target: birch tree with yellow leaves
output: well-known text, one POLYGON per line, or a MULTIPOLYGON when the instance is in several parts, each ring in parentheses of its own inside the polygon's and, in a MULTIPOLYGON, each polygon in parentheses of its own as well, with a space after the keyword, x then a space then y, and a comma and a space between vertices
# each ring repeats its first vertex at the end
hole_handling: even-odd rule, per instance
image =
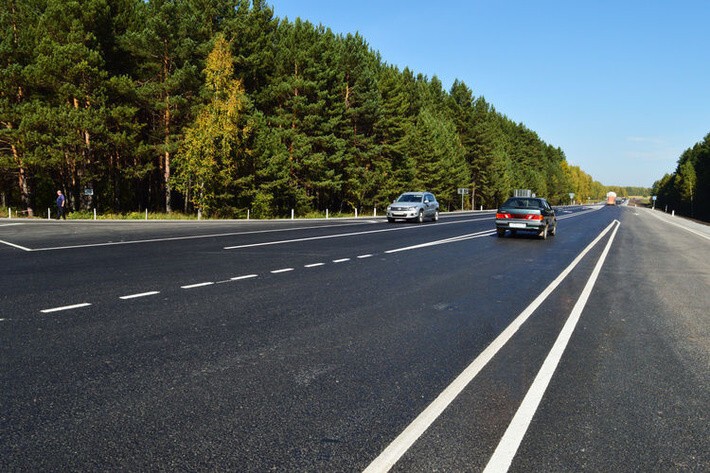
POLYGON ((251 134, 251 128, 247 120, 249 104, 242 82, 234 77, 234 63, 229 42, 221 35, 217 35, 214 46, 207 59, 204 72, 206 90, 211 99, 198 114, 193 124, 187 128, 177 156, 174 180, 175 188, 180 191, 194 208, 206 215, 214 215, 218 209, 221 217, 236 212, 236 208, 230 206, 240 192, 240 187, 249 187, 253 174, 248 141, 251 134))

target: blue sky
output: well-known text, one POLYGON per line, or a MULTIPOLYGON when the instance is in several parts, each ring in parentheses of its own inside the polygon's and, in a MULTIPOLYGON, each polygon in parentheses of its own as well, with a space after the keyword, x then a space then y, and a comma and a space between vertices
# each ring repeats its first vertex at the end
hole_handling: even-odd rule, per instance
POLYGON ((396 0, 269 0, 279 18, 299 18, 329 27, 338 34, 359 32, 385 62, 439 79, 447 90, 456 78, 466 83, 476 96, 484 96, 499 112, 537 132, 546 143, 563 148, 569 163, 577 166, 605 185, 650 186, 666 173, 674 172, 680 153, 703 139, 710 130, 710 0, 537 0, 450 0, 446 1, 396 0))

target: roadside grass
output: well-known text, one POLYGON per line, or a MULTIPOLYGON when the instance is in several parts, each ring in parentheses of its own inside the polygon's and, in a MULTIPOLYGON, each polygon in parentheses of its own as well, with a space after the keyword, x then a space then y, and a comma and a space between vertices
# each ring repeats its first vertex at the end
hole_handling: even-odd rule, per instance
MULTIPOLYGON (((154 212, 139 212, 120 213, 97 213, 96 220, 182 220, 197 220, 197 216, 186 214, 179 212, 166 213, 154 212)), ((73 220, 94 220, 94 211, 80 210, 69 212, 67 218, 73 220)))
MULTIPOLYGON (((271 216, 267 217, 250 215, 245 212, 241 215, 230 218, 221 215, 211 216, 202 216, 199 220, 197 214, 187 214, 177 211, 169 213, 163 212, 152 212, 138 211, 122 213, 115 213, 111 212, 94 214, 93 210, 68 211, 67 220, 156 220, 179 221, 189 221, 206 220, 211 221, 228 220, 289 220, 291 216, 271 216)), ((296 213, 293 218, 297 219, 350 218, 355 218, 355 213, 341 212, 310 211, 303 214, 296 213)), ((47 219, 46 212, 42 215, 37 215, 30 217, 14 208, 0 207, 0 218, 8 218, 8 212, 12 208, 12 218, 24 218, 36 220, 47 219)), ((365 218, 371 217, 375 214, 367 214, 361 213, 358 217, 365 218)), ((55 218, 53 208, 51 218, 55 218)))

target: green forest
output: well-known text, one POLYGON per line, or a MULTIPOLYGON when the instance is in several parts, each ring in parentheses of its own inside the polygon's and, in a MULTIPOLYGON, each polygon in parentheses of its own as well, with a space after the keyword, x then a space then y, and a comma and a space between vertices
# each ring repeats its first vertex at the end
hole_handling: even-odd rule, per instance
POLYGON ((260 0, 5 0, 0 15, 0 205, 17 207, 30 217, 52 207, 57 188, 65 192, 73 209, 120 213, 143 211, 194 214, 217 218, 283 217, 295 209, 297 216, 329 210, 333 214, 385 208, 400 192, 426 189, 436 194, 444 211, 462 208, 457 188, 468 187, 472 194, 463 203, 464 208, 493 208, 518 188, 531 189, 554 204, 569 203, 569 192, 582 201, 602 199, 608 189, 576 166, 568 165, 563 150, 543 141, 533 130, 506 117, 463 82, 456 80, 447 92, 439 79, 390 65, 358 34, 334 34, 329 28, 304 21, 277 18, 271 5, 260 0))
POLYGON ((710 222, 710 132, 704 139, 682 153, 678 161, 676 171, 671 174, 667 174, 653 184, 652 191, 653 195, 657 197, 655 207, 669 212, 673 211, 685 216, 710 222))

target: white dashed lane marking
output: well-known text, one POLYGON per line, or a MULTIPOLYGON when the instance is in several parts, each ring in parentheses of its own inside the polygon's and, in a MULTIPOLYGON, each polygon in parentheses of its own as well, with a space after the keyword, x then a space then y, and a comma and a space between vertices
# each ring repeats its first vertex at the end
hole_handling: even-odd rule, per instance
POLYGON ((230 278, 230 281, 236 281, 241 280, 250 279, 258 277, 258 275, 256 274, 249 274, 251 275, 247 275, 230 278))
POLYGON ((181 286, 181 289, 190 289, 197 288, 201 287, 208 286, 215 284, 214 282, 201 282, 203 283, 198 283, 189 285, 181 286))
POLYGON ((123 296, 120 296, 119 299, 124 300, 134 299, 137 298, 146 297, 154 295, 159 294, 159 291, 151 291, 147 292, 123 296))
POLYGON ((41 310, 40 312, 45 314, 68 310, 70 310, 80 308, 91 306, 91 304, 89 303, 79 303, 81 304, 77 304, 53 308, 41 310))

